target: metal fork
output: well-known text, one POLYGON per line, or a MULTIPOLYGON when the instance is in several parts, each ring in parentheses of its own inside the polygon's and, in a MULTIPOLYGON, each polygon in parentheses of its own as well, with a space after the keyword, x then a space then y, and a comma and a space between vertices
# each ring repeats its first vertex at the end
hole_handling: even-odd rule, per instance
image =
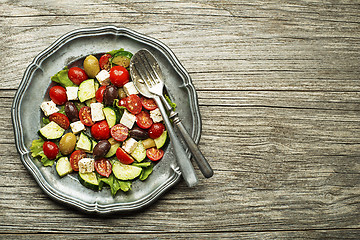
MULTIPOLYGON (((196 144, 193 140, 190 135, 185 128, 180 119, 177 112, 173 111, 173 109, 165 98, 163 94, 164 83, 161 70, 154 56, 147 50, 143 49, 136 53, 137 57, 135 59, 136 65, 136 69, 139 74, 144 81, 150 93, 151 93, 161 99, 166 108, 169 112, 169 118, 172 118, 175 125, 179 130, 182 136, 194 158, 200 170, 207 179, 213 175, 213 171, 208 162, 201 152, 196 144)), ((155 97, 155 101, 157 101, 155 97)))

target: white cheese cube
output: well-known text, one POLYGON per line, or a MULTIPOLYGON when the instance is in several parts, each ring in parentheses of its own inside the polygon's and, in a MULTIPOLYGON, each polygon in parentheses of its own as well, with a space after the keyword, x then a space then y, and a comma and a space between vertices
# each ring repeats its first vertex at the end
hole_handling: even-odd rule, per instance
POLYGON ((126 152, 130 154, 134 151, 137 146, 138 142, 134 139, 132 138, 127 139, 125 142, 124 141, 122 147, 126 152))
POLYGON ((76 121, 78 122, 74 122, 70 124, 70 126, 72 130, 73 133, 76 134, 86 129, 84 125, 83 125, 81 121, 76 121))
POLYGON ((67 98, 69 101, 72 100, 77 100, 78 98, 78 87, 66 87, 66 90, 67 98))
POLYGON ((150 111, 150 117, 153 121, 155 123, 163 121, 163 119, 160 111, 159 108, 155 108, 157 109, 150 111))
POLYGON ((95 170, 94 167, 94 159, 90 158, 82 158, 82 159, 78 161, 79 171, 81 173, 86 173, 93 172, 95 170))
POLYGON ((120 123, 129 128, 130 129, 132 128, 136 120, 136 116, 130 113, 126 110, 125 109, 122 117, 120 121, 120 123))
POLYGON ((45 116, 49 116, 54 113, 58 112, 59 110, 56 106, 56 104, 52 101, 45 101, 47 102, 43 102, 40 107, 43 111, 45 115, 45 116))
POLYGON ((139 94, 139 93, 134 85, 134 83, 133 82, 129 82, 127 83, 123 86, 123 90, 124 90, 127 96, 134 94, 139 94))
POLYGON ((105 118, 104 114, 103 113, 103 104, 98 102, 94 103, 92 103, 90 104, 91 112, 91 117, 94 122, 104 120, 105 118))
POLYGON ((106 85, 106 86, 110 84, 111 80, 110 82, 110 74, 109 72, 105 70, 101 70, 96 76, 96 78, 99 82, 102 85, 106 85))

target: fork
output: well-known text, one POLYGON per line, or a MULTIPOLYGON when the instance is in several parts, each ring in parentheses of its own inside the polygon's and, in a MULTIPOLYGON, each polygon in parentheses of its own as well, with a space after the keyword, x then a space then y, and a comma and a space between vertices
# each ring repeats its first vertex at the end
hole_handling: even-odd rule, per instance
POLYGON ((213 174, 213 170, 206 159, 201 152, 196 144, 193 140, 190 135, 185 128, 180 119, 177 112, 175 112, 163 95, 164 82, 163 81, 160 67, 159 67, 155 58, 149 51, 144 49, 139 51, 139 68, 136 64, 136 68, 139 74, 144 81, 150 93, 154 94, 161 99, 169 113, 169 118, 172 118, 174 123, 177 127, 181 134, 188 147, 194 158, 199 168, 202 173, 206 178, 210 178, 213 174))

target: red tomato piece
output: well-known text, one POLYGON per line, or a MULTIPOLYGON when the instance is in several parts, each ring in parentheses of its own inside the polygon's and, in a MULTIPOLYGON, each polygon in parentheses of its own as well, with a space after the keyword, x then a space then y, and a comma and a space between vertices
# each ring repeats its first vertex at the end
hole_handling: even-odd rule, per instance
POLYGON ((110 70, 111 66, 110 62, 110 58, 111 58, 113 57, 109 54, 105 54, 101 56, 99 60, 99 64, 101 69, 110 70))
POLYGON ((43 145, 43 151, 46 157, 52 160, 53 158, 54 160, 59 152, 59 149, 57 145, 54 143, 50 141, 45 141, 43 145))
POLYGON ((96 92, 95 97, 97 101, 101 103, 103 102, 103 98, 104 92, 106 88, 106 86, 101 86, 96 92))
POLYGON ((150 138, 155 139, 161 136, 164 131, 165 131, 165 127, 164 124, 160 123, 155 123, 149 128, 148 133, 150 138))
POLYGON ((151 111, 157 108, 158 107, 155 101, 154 100, 154 99, 144 97, 143 95, 141 98, 141 100, 142 106, 146 109, 150 111, 151 111))
POLYGON ((120 147, 119 147, 116 152, 116 155, 120 162, 124 164, 130 164, 134 162, 134 159, 120 147))
POLYGON ((85 71, 82 69, 78 67, 73 67, 69 69, 68 74, 69 79, 75 84, 78 85, 85 80, 89 78, 88 77, 85 71))
POLYGON ((82 150, 77 150, 73 152, 70 157, 70 162, 71 166, 74 171, 79 171, 79 168, 78 163, 80 159, 81 161, 81 159, 86 157, 86 153, 82 150))
POLYGON ((54 121, 56 123, 61 127, 66 130, 67 129, 69 128, 70 124, 68 117, 61 113, 54 113, 50 115, 49 118, 50 121, 54 121))
POLYGON ((102 120, 102 121, 95 123, 91 128, 91 133, 94 138, 98 140, 105 140, 110 138, 110 130, 108 124, 106 120, 102 120))
POLYGON ((111 136, 117 141, 124 141, 128 137, 129 131, 128 127, 127 127, 122 124, 117 124, 113 126, 110 131, 111 132, 111 136))
POLYGON ((146 150, 146 154, 149 159, 153 161, 157 161, 161 159, 163 156, 164 155, 164 151, 162 149, 158 149, 154 147, 150 148, 146 150))
POLYGON ((95 166, 95 170, 102 176, 109 177, 112 171, 112 166, 109 160, 105 158, 101 158, 103 159, 96 160, 94 164, 95 166))
POLYGON ((127 69, 122 66, 115 66, 111 68, 110 73, 110 79, 111 83, 117 87, 121 87, 128 83, 130 78, 129 71, 128 73, 127 69))
POLYGON ((55 86, 50 89, 49 94, 50 97, 53 102, 58 105, 62 105, 66 103, 67 99, 66 89, 60 86, 55 86))
POLYGON ((81 122, 86 126, 93 126, 94 124, 93 120, 92 122, 91 113, 91 108, 89 106, 85 106, 81 108, 79 112, 79 117, 81 122))
POLYGON ((126 107, 128 110, 130 112, 135 115, 141 112, 142 108, 142 106, 141 101, 139 96, 135 94, 131 94, 133 95, 129 95, 126 99, 126 107))
POLYGON ((153 123, 153 121, 150 117, 150 116, 149 112, 145 111, 141 111, 140 113, 136 115, 136 122, 139 127, 143 129, 147 129, 151 127, 153 123))

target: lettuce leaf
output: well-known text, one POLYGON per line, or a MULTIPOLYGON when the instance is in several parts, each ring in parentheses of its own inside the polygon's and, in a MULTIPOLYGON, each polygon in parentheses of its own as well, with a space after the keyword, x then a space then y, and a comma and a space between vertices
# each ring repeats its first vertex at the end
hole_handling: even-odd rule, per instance
POLYGON ((51 160, 52 159, 47 158, 43 151, 43 147, 44 141, 43 139, 36 139, 38 140, 33 140, 32 144, 30 148, 30 149, 32 153, 32 157, 36 158, 40 158, 40 160, 44 166, 51 166, 54 164, 55 160, 59 159, 63 155, 59 152, 55 159, 51 160))
POLYGON ((100 190, 105 182, 110 188, 112 196, 115 196, 118 191, 121 190, 125 192, 131 190, 131 181, 122 181, 115 178, 113 174, 111 174, 108 178, 104 177, 101 177, 100 176, 99 181, 100 190))
POLYGON ((131 52, 126 51, 122 48, 118 50, 113 50, 107 53, 113 56, 111 57, 120 56, 124 56, 131 59, 133 55, 131 52))
POLYGON ((51 80, 60 84, 64 87, 74 86, 78 86, 75 84, 69 79, 68 74, 68 69, 66 68, 56 73, 53 77, 52 75, 51 80))
POLYGON ((176 105, 177 107, 176 103, 172 102, 170 98, 168 98, 170 97, 165 94, 164 96, 167 101, 173 109, 175 112, 176 109, 176 105))

